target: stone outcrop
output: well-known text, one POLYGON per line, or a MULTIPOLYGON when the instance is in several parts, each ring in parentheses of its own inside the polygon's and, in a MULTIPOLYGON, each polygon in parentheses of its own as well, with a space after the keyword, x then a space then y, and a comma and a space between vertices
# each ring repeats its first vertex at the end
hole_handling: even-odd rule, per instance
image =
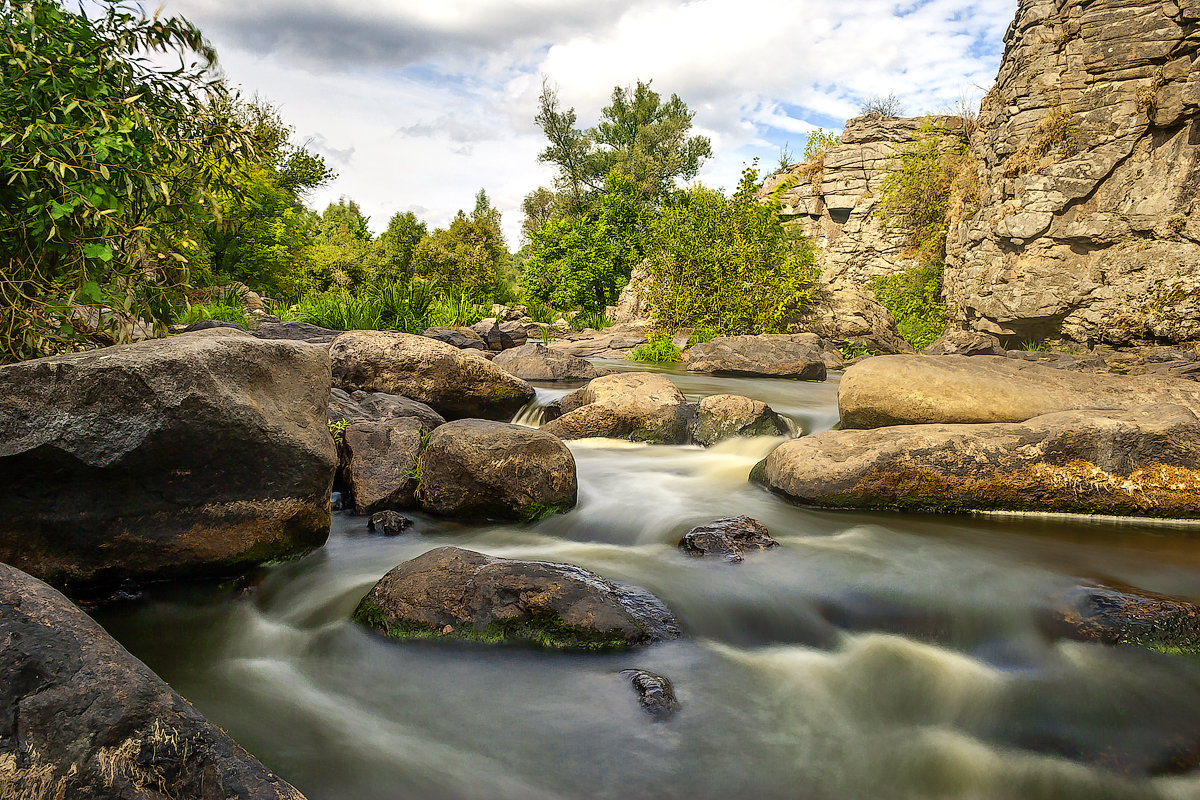
POLYGON ((1200 5, 1193 0, 1022 0, 1005 38, 1005 53, 995 86, 984 98, 971 148, 978 161, 979 199, 951 220, 945 290, 950 322, 1004 336, 1036 340, 1060 336, 1082 342, 1107 341, 1120 344, 1141 338, 1175 341, 1200 338, 1200 226, 1194 209, 1200 180, 1200 72, 1196 67, 1200 5))
POLYGON ((448 419, 474 417, 504 421, 510 420, 535 394, 534 389, 525 382, 506 373, 472 350, 460 350, 443 342, 422 336, 390 331, 351 331, 338 336, 330 347, 334 385, 348 392, 361 390, 401 395, 427 404, 448 419))
POLYGON ((488 346, 481 335, 470 327, 450 327, 441 326, 426 329, 421 335, 426 337, 435 339, 460 349, 473 349, 482 351, 487 350, 488 346))
POLYGON ((684 357, 688 371, 730 376, 791 378, 800 380, 823 381, 827 376, 826 359, 832 356, 839 367, 842 357, 835 351, 830 355, 822 339, 811 333, 775 334, 751 336, 718 337, 690 348, 684 357))
POLYGON ((559 438, 546 432, 511 424, 472 419, 451 422, 439 427, 430 435, 414 476, 421 484, 416 493, 422 508, 433 513, 460 518, 469 518, 532 521, 573 508, 577 500, 578 485, 574 458, 559 438))
POLYGON ((51 357, 0 367, 0 559, 51 583, 72 588, 123 581, 235 572, 268 560, 301 554, 326 542, 330 523, 330 491, 336 465, 336 450, 326 422, 330 362, 325 349, 301 343, 258 340, 243 333, 217 329, 87 352, 51 357))
POLYGON ((601 374, 597 369, 584 359, 559 350, 553 350, 539 343, 529 342, 521 346, 498 353, 493 362, 496 366, 517 377, 529 381, 548 381, 591 380, 601 374))
POLYGON ((120 800, 240 798, 244 800, 304 800, 300 793, 253 758, 57 591, 8 565, 0 564, 0 797, 17 799, 104 798, 120 800))
POLYGON ((566 396, 546 412, 560 415, 544 424, 542 430, 564 439, 599 437, 618 438, 660 444, 681 444, 687 441, 693 412, 678 388, 665 376, 652 373, 619 373, 594 379, 585 387, 566 396))
POLYGON ((1178 405, 1155 405, 1124 411, 1071 411, 1045 415, 1020 423, 976 425, 917 425, 875 429, 830 431, 784 443, 755 468, 752 478, 798 503, 825 508, 888 509, 953 512, 976 510, 1046 511, 1193 518, 1200 514, 1200 422, 1193 411, 1178 405))
POLYGON ((788 435, 789 430, 786 422, 765 403, 738 395, 712 395, 704 398, 699 402, 692 428, 692 438, 695 443, 705 446, 709 446, 725 439, 737 437, 774 436, 788 435))
POLYGON ((430 551, 389 571, 362 600, 355 611, 355 621, 400 640, 454 637, 493 644, 522 643, 550 649, 583 650, 620 650, 679 637, 679 628, 672 614, 658 598, 639 588, 616 584, 573 565, 501 559, 452 546, 430 551))
POLYGON ((1179 404, 1200 412, 1200 385, 1194 381, 1154 375, 1130 376, 1084 373, 1058 369, 1035 362, 997 356, 893 356, 870 358, 847 369, 840 384, 838 398, 841 421, 843 428, 872 428, 905 424, 1017 422, 1053 412, 1078 409, 1126 409, 1154 403, 1179 404))

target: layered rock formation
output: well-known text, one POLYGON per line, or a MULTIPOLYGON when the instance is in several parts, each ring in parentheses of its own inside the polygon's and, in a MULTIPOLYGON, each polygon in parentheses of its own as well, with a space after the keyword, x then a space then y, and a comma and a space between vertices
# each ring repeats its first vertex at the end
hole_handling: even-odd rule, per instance
POLYGON ((1193 212, 1200 175, 1200 126, 1195 117, 1200 101, 1200 77, 1196 69, 1200 3, 1195 0, 1021 0, 1015 20, 1005 36, 1006 49, 996 84, 983 101, 972 149, 978 160, 979 201, 951 222, 945 288, 951 323, 996 334, 1035 339, 1062 336, 1083 342, 1127 343, 1137 339, 1180 340, 1200 338, 1200 226, 1193 212))

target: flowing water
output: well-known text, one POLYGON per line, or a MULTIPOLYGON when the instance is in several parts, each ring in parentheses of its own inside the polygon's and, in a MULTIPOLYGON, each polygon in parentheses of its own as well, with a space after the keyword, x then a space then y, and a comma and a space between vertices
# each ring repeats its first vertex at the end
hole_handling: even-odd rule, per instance
MULTIPOLYGON (((1181 524, 1029 516, 953 517, 818 512, 794 507, 747 483, 747 474, 781 439, 731 441, 706 450, 594 440, 570 443, 579 468, 579 508, 532 526, 461 524, 416 515, 415 535, 386 538, 367 533, 365 520, 336 513, 328 546, 300 561, 270 568, 252 590, 198 586, 148 594, 141 602, 100 608, 95 615, 118 639, 243 745, 314 800, 378 800, 396 798, 812 798, 1200 798, 1200 776, 1172 774, 1180 759, 1194 764, 1200 742, 1200 659, 1051 639, 1040 622, 1042 607, 1073 586, 1100 579, 1200 599, 1200 531, 1181 524), (652 590, 674 610, 688 633, 684 639, 621 655, 562 654, 452 642, 399 644, 371 635, 348 620, 359 599, 388 569, 433 547, 453 544, 504 557, 570 562, 652 590), (689 558, 675 544, 696 523, 746 513, 764 522, 783 546, 735 565, 689 558), (621 668, 646 668, 673 679, 682 708, 664 723, 641 712, 621 668)), ((704 377, 672 374, 689 399, 730 391, 764 400, 807 433, 836 423, 836 385, 704 377)), ((544 404, 564 390, 543 387, 538 402, 544 404)))

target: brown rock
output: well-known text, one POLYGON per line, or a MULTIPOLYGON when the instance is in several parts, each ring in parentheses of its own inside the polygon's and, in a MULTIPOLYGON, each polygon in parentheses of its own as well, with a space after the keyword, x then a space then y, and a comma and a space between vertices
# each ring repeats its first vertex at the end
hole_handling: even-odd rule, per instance
POLYGON ((581 358, 551 349, 537 343, 530 342, 518 347, 500 352, 492 362, 497 366, 520 379, 534 381, 591 380, 601 374, 590 363, 581 358))
POLYGON ((681 444, 688 438, 692 412, 678 388, 667 378, 661 374, 628 372, 609 375, 594 379, 587 386, 568 395, 559 402, 558 411, 563 415, 544 424, 542 430, 564 439, 599 437, 618 438, 662 444, 681 444))
POLYGON ((688 371, 734 376, 754 376, 792 378, 802 380, 822 381, 826 379, 826 367, 822 340, 814 334, 772 334, 753 336, 719 337, 692 347, 684 356, 688 371))
POLYGON ((735 517, 718 519, 708 524, 693 528, 679 541, 679 547, 686 553, 696 556, 722 556, 730 562, 741 563, 746 552, 770 549, 779 546, 762 523, 745 515, 735 517))
POLYGON ((766 404, 749 398, 735 395, 715 395, 706 397, 700 401, 692 429, 692 438, 698 444, 709 446, 727 438, 738 437, 777 436, 788 435, 788 425, 766 404))

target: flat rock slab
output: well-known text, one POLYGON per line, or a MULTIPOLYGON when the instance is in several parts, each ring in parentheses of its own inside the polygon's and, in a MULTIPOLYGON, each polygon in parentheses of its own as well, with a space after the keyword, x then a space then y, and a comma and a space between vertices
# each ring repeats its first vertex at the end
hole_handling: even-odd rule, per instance
POLYGON ((493 361, 496 366, 523 380, 541 381, 590 380, 602 375, 594 366, 582 358, 554 350, 537 343, 530 342, 521 346, 500 352, 493 361))
POLYGON ((578 489, 576 466, 573 456, 560 439, 552 434, 522 426, 483 420, 460 420, 443 424, 430 435, 416 471, 420 484, 416 494, 422 508, 436 514, 458 518, 511 520, 531 522, 576 506, 578 489))
POLYGON ((529 384, 507 373, 473 351, 461 350, 442 342, 422 336, 390 331, 351 331, 339 336, 330 347, 334 385, 348 392, 359 390, 400 395, 425 403, 447 419, 474 417, 508 422, 536 394, 529 384))
POLYGON ((545 423, 541 429, 563 439, 604 437, 663 444, 681 444, 688 440, 693 411, 675 384, 663 375, 651 373, 618 373, 594 379, 585 387, 563 397, 551 411, 561 415, 545 423))
POLYGON ((299 341, 314 344, 327 345, 343 332, 338 330, 329 329, 308 323, 296 321, 286 322, 266 322, 260 325, 252 334, 256 337, 262 339, 299 341))
POLYGON ((830 431, 784 443, 755 468, 751 478, 801 504, 827 508, 884 509, 954 512, 978 510, 1011 510, 1192 518, 1200 516, 1200 422, 1190 409, 1174 405, 1157 405, 1126 411, 1071 411, 1046 415, 1021 423, 954 425, 917 425, 867 430, 830 431))
POLYGON ((217 329, 81 353, 51 357, 0 367, 0 560, 71 591, 98 584, 237 572, 267 560, 296 556, 325 543, 330 525, 330 492, 337 463, 335 445, 328 428, 329 360, 325 349, 288 341, 266 341, 217 329))
POLYGON ((827 376, 826 358, 822 341, 816 334, 771 334, 752 336, 718 337, 694 346, 683 356, 689 371, 731 376, 770 377, 788 378, 811 381, 824 381, 827 376))
POLYGON ((620 650, 679 637, 679 628, 672 614, 660 600, 642 589, 613 583, 587 570, 572 565, 502 559, 454 547, 434 549, 389 571, 361 601, 355 613, 355 621, 400 640, 454 637, 493 644, 520 643, 551 649, 580 650, 620 650))
POLYGON ((158 798, 272 800, 304 800, 296 789, 272 773, 208 720, 57 591, 12 567, 0 563, 0 798, 71 798, 158 798))
POLYGON ((1200 384, 1192 381, 1153 376, 1131 376, 1088 374, 1062 370, 999 356, 946 356, 894 355, 867 359, 847 369, 839 386, 838 398, 842 427, 860 429, 912 424, 955 423, 1020 422, 1053 412, 1084 409, 1122 410, 1155 403, 1179 404, 1200 412, 1200 384))

